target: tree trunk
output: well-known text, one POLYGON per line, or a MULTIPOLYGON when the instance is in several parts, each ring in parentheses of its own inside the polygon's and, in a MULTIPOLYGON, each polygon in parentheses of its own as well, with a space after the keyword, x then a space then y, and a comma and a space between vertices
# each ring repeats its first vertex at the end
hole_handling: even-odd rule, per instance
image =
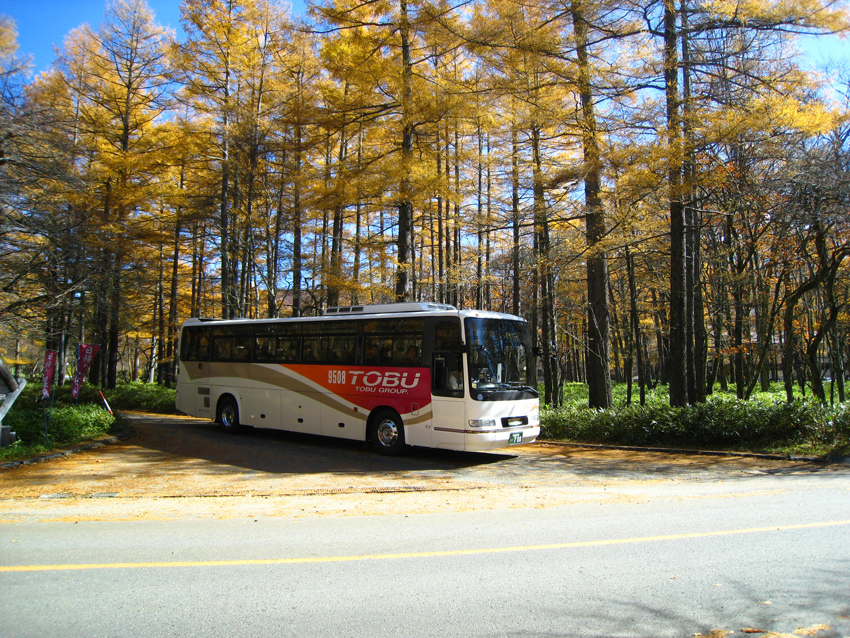
POLYGON ((295 166, 292 220, 293 245, 292 266, 292 317, 299 317, 302 313, 302 280, 303 276, 302 269, 302 208, 301 199, 303 150, 302 129, 301 124, 296 124, 294 130, 295 166))
POLYGON ((520 315, 521 309, 521 291, 520 284, 521 280, 520 265, 520 240, 521 242, 519 183, 519 153, 518 134, 515 126, 512 126, 512 150, 511 154, 512 172, 512 196, 511 213, 513 238, 511 254, 512 268, 512 309, 514 315, 520 315))
POLYGON ((681 122, 678 83, 679 68, 677 15, 674 0, 664 0, 664 71, 667 114, 669 207, 670 213, 670 332, 670 348, 668 366, 668 380, 671 406, 685 406, 689 401, 687 383, 686 269, 685 257, 686 234, 684 208, 682 201, 682 155, 681 122))
POLYGON ((688 392, 691 402, 704 403, 706 395, 707 337, 705 325, 701 278, 701 237, 702 215, 695 201, 696 196, 695 187, 697 161, 692 123, 693 119, 693 108, 691 88, 691 62, 687 2, 682 0, 681 6, 682 26, 683 108, 683 127, 685 150, 683 172, 685 183, 684 196, 687 203, 685 215, 687 224, 686 237, 687 261, 686 311, 687 329, 688 392))
POLYGON ((587 27, 582 0, 574 0, 570 6, 576 41, 576 52, 578 63, 578 86, 582 108, 581 124, 583 149, 587 255, 586 263, 588 304, 587 316, 588 320, 587 379, 589 390, 589 407, 604 410, 612 405, 612 389, 610 371, 610 321, 608 303, 608 268, 606 252, 601 244, 606 234, 605 218, 600 195, 601 189, 601 166, 588 56, 587 27))
POLYGON ((545 197, 542 173, 542 159, 540 145, 540 128, 532 124, 533 184, 535 231, 535 253, 537 266, 536 271, 540 294, 540 325, 543 356, 544 400, 546 404, 553 405, 555 394, 552 370, 552 360, 555 355, 553 348, 553 336, 551 331, 554 302, 553 294, 550 288, 550 271, 549 230, 546 212, 545 197))
POLYGON ((787 297, 784 314, 785 347, 783 373, 787 402, 793 402, 793 377, 796 339, 793 327, 794 311, 797 304, 805 293, 816 288, 821 283, 821 277, 815 276, 799 286, 787 297))
POLYGON ((665 335, 667 324, 662 304, 660 300, 658 291, 653 287, 651 290, 651 296, 653 307, 653 320, 655 329, 656 343, 656 347, 658 355, 658 369, 657 380, 663 385, 668 383, 668 366, 669 338, 665 335))
POLYGON ((156 289, 155 306, 157 310, 155 313, 155 325, 158 345, 157 352, 157 356, 158 364, 155 371, 155 383, 162 385, 164 381, 165 350, 165 323, 164 300, 164 254, 163 245, 159 246, 159 261, 158 276, 156 289))
POLYGON ((436 176, 438 187, 438 194, 436 200, 437 233, 436 237, 437 257, 437 275, 438 279, 437 290, 437 300, 441 303, 446 303, 447 294, 446 287, 446 270, 445 266, 446 262, 444 251, 445 232, 444 225, 444 199, 440 192, 440 188, 443 183, 443 151, 440 130, 439 124, 436 128, 436 176))
POLYGON ((476 204, 476 230, 477 234, 476 255, 475 307, 481 309, 484 305, 484 278, 483 274, 484 264, 484 225, 483 221, 484 211, 484 180, 483 157, 483 137, 479 118, 476 131, 477 145, 476 204))
POLYGON ((632 340, 635 345, 639 388, 640 396, 640 405, 644 406, 646 402, 646 382, 644 376, 644 364, 641 345, 640 327, 637 303, 637 298, 636 281, 634 269, 634 265, 628 245, 625 248, 625 254, 630 303, 630 321, 632 333, 632 340))
POLYGON ((168 359, 168 366, 165 380, 166 386, 170 388, 175 379, 177 368, 177 341, 179 332, 178 321, 178 300, 180 243, 181 227, 178 210, 178 218, 175 223, 174 238, 174 248, 172 256, 172 265, 170 287, 166 354, 168 359))
POLYGON ((413 76, 407 4, 407 0, 400 0, 400 32, 402 52, 402 96, 401 103, 402 135, 401 154, 402 176, 399 189, 397 249, 397 257, 398 263, 395 281, 395 300, 401 302, 409 300, 410 238, 413 215, 413 205, 411 198, 410 172, 413 157, 414 125, 411 111, 412 107, 412 80, 413 76))
POLYGON ((830 334, 829 350, 832 364, 832 382, 838 390, 838 401, 843 404, 846 400, 846 392, 844 379, 845 373, 845 363, 841 345, 841 341, 837 321, 832 327, 830 334))

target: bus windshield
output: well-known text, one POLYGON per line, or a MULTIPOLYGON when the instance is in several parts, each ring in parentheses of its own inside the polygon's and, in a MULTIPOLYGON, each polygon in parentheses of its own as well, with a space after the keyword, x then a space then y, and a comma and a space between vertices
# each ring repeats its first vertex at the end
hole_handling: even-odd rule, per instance
POLYGON ((527 324, 517 320, 489 318, 466 318, 466 323, 470 385, 472 398, 478 400, 508 400, 526 397, 537 397, 537 390, 530 383, 534 361, 531 355, 531 345, 527 324))

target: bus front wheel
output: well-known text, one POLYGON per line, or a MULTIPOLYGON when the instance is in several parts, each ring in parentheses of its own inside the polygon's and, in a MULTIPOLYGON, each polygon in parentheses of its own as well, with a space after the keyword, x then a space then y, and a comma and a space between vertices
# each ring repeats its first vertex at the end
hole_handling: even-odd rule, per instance
POLYGON ((239 417, 238 406, 234 398, 228 396, 223 398, 219 403, 217 417, 217 421, 225 432, 236 433, 240 431, 241 427, 239 421, 239 417))
POLYGON ((371 444, 374 450, 381 454, 388 455, 398 455, 404 452, 406 447, 404 437, 403 423, 399 415, 392 411, 386 410, 375 415, 370 425, 369 431, 371 444))

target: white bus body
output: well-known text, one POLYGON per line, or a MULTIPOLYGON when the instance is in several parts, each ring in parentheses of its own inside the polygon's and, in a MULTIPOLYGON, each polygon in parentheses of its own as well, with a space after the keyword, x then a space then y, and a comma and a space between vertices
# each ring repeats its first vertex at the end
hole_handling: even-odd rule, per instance
POLYGON ((182 325, 176 408, 185 414, 217 420, 228 431, 250 426, 370 441, 377 452, 399 454, 407 445, 458 450, 486 450, 535 441, 540 432, 538 392, 528 381, 534 365, 526 322, 518 317, 494 312, 462 310, 435 304, 387 304, 329 309, 323 317, 261 320, 188 320, 182 325))

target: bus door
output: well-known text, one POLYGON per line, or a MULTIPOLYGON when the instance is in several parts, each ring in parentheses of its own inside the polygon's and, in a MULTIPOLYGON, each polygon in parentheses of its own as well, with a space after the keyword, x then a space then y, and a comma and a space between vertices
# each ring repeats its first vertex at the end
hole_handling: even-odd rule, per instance
POLYGON ((432 438, 431 445, 436 448, 449 447, 463 450, 465 438, 464 431, 465 427, 464 376, 460 323, 457 318, 438 319, 435 323, 431 366, 432 388, 432 438))

